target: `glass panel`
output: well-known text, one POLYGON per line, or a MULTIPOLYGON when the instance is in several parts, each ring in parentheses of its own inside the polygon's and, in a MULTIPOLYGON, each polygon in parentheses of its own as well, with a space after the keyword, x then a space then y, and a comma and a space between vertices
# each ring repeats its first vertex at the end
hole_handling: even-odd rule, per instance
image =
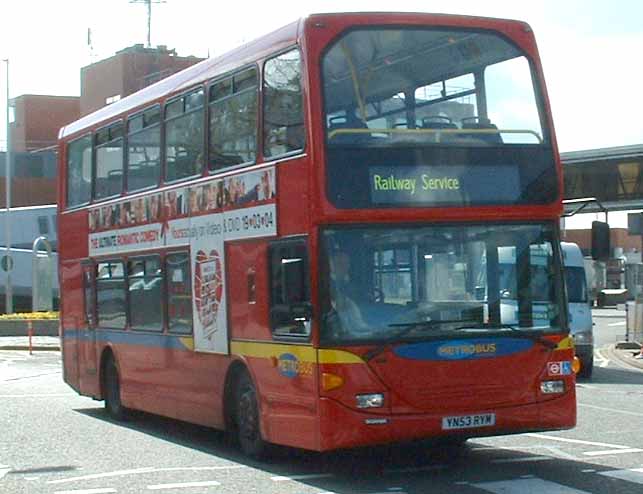
POLYGON ((327 341, 343 341, 433 338, 456 333, 464 338, 471 335, 509 333, 513 331, 560 331, 559 311, 561 298, 561 269, 554 251, 554 228, 550 225, 507 225, 424 226, 401 228, 326 229, 323 234, 322 257, 325 265, 321 271, 329 273, 322 299, 322 338, 327 341))
POLYGON ((184 111, 184 101, 182 97, 178 99, 173 101, 167 104, 165 110, 165 118, 168 119, 174 118, 180 116, 184 111))
POLYGON ((143 116, 144 118, 144 126, 147 127, 154 125, 159 124, 161 120, 160 117, 160 107, 157 106, 145 112, 143 116))
POLYGON ((67 168, 66 172, 67 184, 67 207, 72 207, 87 203, 89 202, 91 194, 92 166, 92 141, 90 136, 86 136, 70 143, 67 150, 67 168))
POLYGON ((213 84, 210 89, 210 95, 209 100, 211 102, 226 98, 232 94, 233 82, 231 77, 220 81, 213 84))
POLYGON ((188 112, 200 108, 204 105, 204 92, 202 89, 189 94, 185 98, 185 111, 188 112))
POLYGON ((130 134, 138 131, 143 129, 144 122, 143 119, 143 115, 139 115, 129 119, 128 124, 128 131, 130 134))
POLYGON ((172 181, 200 174, 203 166, 203 109, 201 109, 166 122, 165 132, 166 146, 166 181, 172 181))
POLYGON ((234 76, 234 92, 238 93, 247 89, 255 88, 257 85, 257 74, 255 68, 251 68, 234 76))
POLYGON ((120 137, 109 142, 96 147, 96 171, 94 195, 95 199, 100 199, 110 197, 121 193, 123 189, 123 139, 120 137))
POLYGON ((162 280, 159 257, 136 259, 128 262, 128 279, 130 311, 130 325, 135 329, 158 331, 162 331, 163 325, 161 308, 162 304, 162 280))
POLYGON ((97 300, 98 324, 101 327, 121 329, 125 328, 126 324, 126 296, 123 263, 119 262, 104 262, 98 264, 96 274, 97 300))
POLYGON ((134 191, 157 185, 160 179, 160 146, 161 134, 160 125, 156 125, 128 137, 128 167, 127 169, 128 191, 134 191))
POLYGON ((266 62, 264 69, 264 151, 265 155, 270 157, 302 149, 304 145, 304 135, 301 78, 300 55, 298 50, 293 50, 266 62))
POLYGON ((216 102, 210 105, 210 161, 209 166, 210 170, 243 163, 251 163, 255 161, 256 155, 257 125, 257 93, 254 89, 216 102))
POLYGON ((177 333, 188 334, 192 333, 192 293, 189 257, 187 253, 175 253, 167 255, 166 260, 167 285, 168 289, 168 313, 169 331, 177 333))
POLYGON ((475 146, 501 145, 505 143, 541 144, 543 137, 529 63, 519 50, 500 36, 481 32, 389 28, 352 31, 333 44, 323 59, 323 76, 329 145, 386 146, 404 144, 475 146))

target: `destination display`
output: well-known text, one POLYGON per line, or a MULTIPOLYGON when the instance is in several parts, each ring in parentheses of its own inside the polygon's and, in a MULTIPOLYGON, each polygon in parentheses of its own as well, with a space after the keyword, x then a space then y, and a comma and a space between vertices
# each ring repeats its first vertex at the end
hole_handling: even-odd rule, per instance
POLYGON ((371 203, 377 205, 393 204, 398 205, 465 205, 473 203, 482 204, 504 203, 517 201, 521 195, 520 179, 517 167, 509 165, 477 166, 456 166, 373 166, 369 168, 370 194, 371 203))

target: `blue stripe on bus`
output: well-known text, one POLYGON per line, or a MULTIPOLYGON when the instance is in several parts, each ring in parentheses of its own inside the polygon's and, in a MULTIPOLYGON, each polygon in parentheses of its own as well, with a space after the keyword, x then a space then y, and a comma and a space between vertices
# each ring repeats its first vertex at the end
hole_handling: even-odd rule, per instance
MULTIPOLYGON (((101 329, 96 329, 96 340, 103 343, 123 344, 184 350, 188 348, 183 340, 187 338, 191 339, 191 335, 168 335, 163 333, 155 334, 132 331, 101 329)), ((62 334, 64 339, 84 341, 89 341, 92 337, 92 330, 64 329, 62 334)))

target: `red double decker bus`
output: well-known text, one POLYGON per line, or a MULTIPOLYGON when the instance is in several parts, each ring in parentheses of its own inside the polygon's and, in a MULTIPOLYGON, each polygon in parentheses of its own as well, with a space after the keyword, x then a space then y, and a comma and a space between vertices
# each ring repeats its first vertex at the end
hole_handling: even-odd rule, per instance
POLYGON ((568 335, 558 225, 562 207, 562 175, 542 71, 532 30, 524 22, 431 14, 361 13, 311 15, 227 54, 200 63, 64 127, 60 135, 59 269, 65 381, 81 394, 104 400, 108 413, 120 419, 132 408, 233 432, 246 453, 259 456, 270 442, 318 451, 431 437, 454 439, 573 427, 576 420, 573 345, 568 335))

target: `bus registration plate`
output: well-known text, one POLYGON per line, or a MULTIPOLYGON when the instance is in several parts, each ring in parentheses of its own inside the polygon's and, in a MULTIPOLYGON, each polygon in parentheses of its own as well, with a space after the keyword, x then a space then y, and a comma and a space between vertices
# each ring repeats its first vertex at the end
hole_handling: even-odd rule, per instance
POLYGON ((442 430, 448 430, 474 428, 491 426, 495 426, 495 414, 491 413, 486 414, 467 415, 459 416, 450 416, 442 418, 442 430))

